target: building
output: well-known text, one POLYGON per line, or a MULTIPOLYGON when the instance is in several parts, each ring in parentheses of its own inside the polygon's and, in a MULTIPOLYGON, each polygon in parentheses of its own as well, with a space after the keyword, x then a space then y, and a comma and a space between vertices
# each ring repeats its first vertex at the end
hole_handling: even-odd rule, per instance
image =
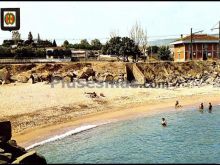
MULTIPOLYGON (((215 59, 219 58, 218 52, 219 40, 219 39, 220 38, 205 34, 194 34, 192 37, 192 60, 200 60, 215 59)), ((171 43, 172 47, 173 45, 172 52, 174 60, 175 61, 188 61, 190 60, 191 50, 191 37, 190 35, 185 37, 184 38, 181 34, 181 38, 171 43)))
POLYGON ((46 58, 49 59, 60 58, 64 58, 63 55, 59 55, 58 53, 54 53, 54 51, 65 50, 65 48, 63 47, 47 47, 46 50, 46 58))

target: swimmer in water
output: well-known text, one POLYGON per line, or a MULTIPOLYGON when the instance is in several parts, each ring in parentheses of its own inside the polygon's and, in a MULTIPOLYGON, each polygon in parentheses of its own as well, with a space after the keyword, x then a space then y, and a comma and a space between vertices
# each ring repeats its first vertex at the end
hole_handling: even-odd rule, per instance
POLYGON ((212 105, 213 104, 209 103, 209 108, 208 109, 210 114, 212 111, 212 105))
POLYGON ((161 121, 162 126, 166 127, 167 126, 167 122, 166 122, 165 118, 162 118, 162 123, 161 121))
POLYGON ((179 104, 178 100, 177 102, 176 100, 175 108, 178 108, 179 104))
POLYGON ((199 108, 199 110, 202 114, 203 112, 204 106, 202 102, 199 108))
POLYGON ((180 105, 178 100, 177 100, 175 105, 175 109, 180 108, 183 106, 181 105, 180 105))
POLYGON ((205 109, 204 108, 203 104, 202 102, 199 108, 201 110, 205 109))

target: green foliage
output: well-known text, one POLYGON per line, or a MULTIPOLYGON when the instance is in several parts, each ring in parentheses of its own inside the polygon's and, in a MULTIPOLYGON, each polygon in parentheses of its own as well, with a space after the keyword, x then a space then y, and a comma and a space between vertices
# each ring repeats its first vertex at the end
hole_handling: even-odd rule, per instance
POLYGON ((168 46, 161 46, 160 48, 159 46, 158 55, 159 59, 162 60, 171 60, 171 56, 169 55, 171 55, 171 51, 170 51, 168 46))
POLYGON ((69 45, 69 43, 66 39, 63 44, 63 45, 66 49, 69 45))
POLYGON ((89 43, 86 39, 83 39, 83 41, 82 39, 78 45, 79 50, 80 49, 84 49, 89 50, 91 49, 91 45, 89 43))
POLYGON ((155 54, 158 53, 159 47, 157 46, 149 46, 147 49, 148 55, 152 54, 151 53, 155 54))
POLYGON ((92 50, 101 50, 102 49, 102 45, 100 41, 101 40, 95 39, 93 40, 91 40, 91 44, 92 50))
POLYGON ((38 58, 46 58, 46 51, 43 49, 37 49, 35 52, 35 57, 38 58))
POLYGON ((10 47, 10 46, 15 44, 15 41, 13 40, 3 40, 3 42, 2 46, 6 47, 10 47))
POLYGON ((52 46, 55 47, 57 47, 57 45, 55 40, 54 38, 52 46))
POLYGON ((138 55, 139 57, 141 53, 138 47, 133 40, 128 37, 124 37, 122 38, 118 36, 112 38, 103 46, 102 51, 103 54, 108 54, 120 56, 120 55, 123 56, 125 61, 128 61, 128 56, 132 56, 135 60, 138 55))
POLYGON ((13 54, 11 51, 11 49, 6 47, 0 47, 0 58, 13 58, 14 55, 13 54))
POLYGON ((35 57, 35 54, 33 50, 31 49, 33 48, 27 47, 21 47, 23 48, 18 48, 16 49, 14 58, 17 59, 27 58, 31 58, 35 57))
POLYGON ((67 57, 71 57, 72 53, 70 49, 66 49, 64 52, 64 55, 67 57))
POLYGON ((95 39, 91 41, 91 45, 87 40, 88 39, 84 39, 80 41, 80 43, 73 44, 69 44, 68 47, 69 48, 79 49, 92 50, 101 50, 103 46, 99 40, 97 39, 95 39))
POLYGON ((40 40, 37 44, 37 46, 38 48, 51 47, 53 46, 52 42, 51 42, 47 40, 40 40))

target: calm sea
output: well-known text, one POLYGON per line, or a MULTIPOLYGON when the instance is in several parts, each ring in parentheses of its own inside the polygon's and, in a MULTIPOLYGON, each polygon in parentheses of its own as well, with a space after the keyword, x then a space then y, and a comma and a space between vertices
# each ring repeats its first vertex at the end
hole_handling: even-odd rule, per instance
POLYGON ((38 152, 46 158, 48 163, 220 163, 220 107, 213 107, 212 113, 208 113, 206 109, 203 114, 194 109, 183 110, 185 111, 177 110, 176 112, 164 113, 149 117, 138 118, 130 120, 122 121, 101 126, 69 136, 59 140, 51 142, 45 144, 34 148, 38 152), (162 127, 160 124, 162 117, 165 117, 168 123, 168 127, 162 127))

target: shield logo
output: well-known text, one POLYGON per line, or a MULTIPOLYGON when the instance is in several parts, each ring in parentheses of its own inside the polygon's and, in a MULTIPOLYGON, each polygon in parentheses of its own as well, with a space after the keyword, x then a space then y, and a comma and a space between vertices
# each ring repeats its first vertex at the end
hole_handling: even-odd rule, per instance
POLYGON ((1 8, 1 29, 3 30, 10 31, 15 30, 19 30, 20 28, 20 9, 18 8, 1 8))

